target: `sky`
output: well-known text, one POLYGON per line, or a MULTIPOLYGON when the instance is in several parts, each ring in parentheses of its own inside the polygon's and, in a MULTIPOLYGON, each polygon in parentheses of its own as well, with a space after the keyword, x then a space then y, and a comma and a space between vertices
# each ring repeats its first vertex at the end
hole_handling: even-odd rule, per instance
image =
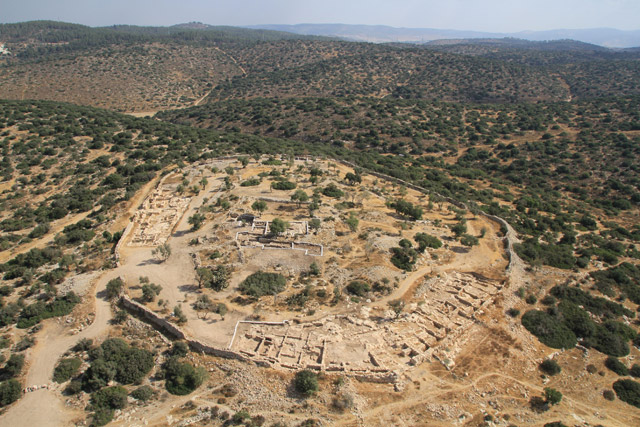
POLYGON ((614 28, 622 30, 640 30, 640 0, 0 0, 0 22, 6 23, 33 20, 54 20, 96 26, 120 24, 165 26, 195 21, 213 25, 230 25, 234 26, 272 24, 329 23, 384 25, 399 27, 428 28, 500 32, 535 31, 557 29, 614 28))

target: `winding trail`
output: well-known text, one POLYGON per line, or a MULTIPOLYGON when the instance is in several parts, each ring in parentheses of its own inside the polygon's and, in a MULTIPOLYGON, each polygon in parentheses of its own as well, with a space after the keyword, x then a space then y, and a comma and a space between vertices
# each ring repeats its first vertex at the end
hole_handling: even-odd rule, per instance
MULTIPOLYGON (((38 334, 37 343, 31 351, 31 363, 26 376, 26 386, 50 384, 54 368, 59 358, 82 338, 98 338, 107 332, 111 315, 110 303, 101 297, 95 297, 95 317, 94 322, 76 335, 69 334, 69 327, 62 324, 56 319, 50 319, 43 322, 43 328, 38 334)), ((74 419, 84 416, 64 406, 55 389, 41 389, 24 394, 22 398, 5 413, 0 418, 0 425, 7 426, 36 426, 41 427, 71 425, 74 419)), ((102 295, 108 281, 118 276, 118 269, 108 271, 99 277, 95 290, 98 295, 102 295)))

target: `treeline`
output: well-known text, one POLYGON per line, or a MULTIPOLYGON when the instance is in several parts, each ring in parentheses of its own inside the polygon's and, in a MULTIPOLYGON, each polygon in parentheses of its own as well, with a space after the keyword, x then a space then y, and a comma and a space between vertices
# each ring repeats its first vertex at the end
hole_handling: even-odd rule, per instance
POLYGON ((0 24, 0 32, 3 36, 3 42, 18 43, 32 42, 33 46, 19 51, 18 57, 26 59, 38 59, 51 54, 60 54, 98 48, 113 45, 132 45, 157 42, 166 43, 210 44, 230 42, 237 43, 246 43, 265 42, 286 39, 305 39, 309 40, 320 39, 320 37, 297 35, 283 32, 264 30, 256 30, 223 26, 200 28, 191 28, 187 26, 161 27, 145 27, 121 25, 94 28, 81 25, 50 21, 34 21, 12 24, 0 24))

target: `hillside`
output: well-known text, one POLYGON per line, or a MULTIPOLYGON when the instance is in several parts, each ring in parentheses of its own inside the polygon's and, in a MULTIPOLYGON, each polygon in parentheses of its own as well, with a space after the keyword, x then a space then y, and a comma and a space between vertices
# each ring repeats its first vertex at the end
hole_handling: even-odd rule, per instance
POLYGON ((480 41, 412 47, 404 45, 380 45, 323 40, 266 31, 202 26, 169 28, 119 26, 106 28, 93 28, 47 21, 4 25, 0 34, 11 55, 4 55, 0 61, 3 71, 0 83, 0 96, 9 99, 44 99, 71 102, 130 112, 144 112, 193 106, 206 101, 268 97, 335 97, 356 96, 428 99, 461 102, 524 102, 555 101, 640 93, 638 55, 632 51, 618 52, 574 42, 524 43, 516 40, 480 41))
POLYGON ((487 426, 636 425, 640 424, 640 247, 640 55, 635 49, 614 50, 571 40, 540 42, 506 38, 448 40, 424 45, 360 43, 271 31, 209 26, 195 22, 168 27, 117 26, 102 28, 45 21, 0 26, 0 42, 9 51, 0 58, 0 425, 78 425, 352 426, 431 425, 487 426))

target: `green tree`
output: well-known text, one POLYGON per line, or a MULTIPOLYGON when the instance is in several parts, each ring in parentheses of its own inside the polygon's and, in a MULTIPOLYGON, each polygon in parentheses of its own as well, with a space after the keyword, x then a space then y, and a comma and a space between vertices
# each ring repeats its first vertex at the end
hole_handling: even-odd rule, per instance
POLYGON ((188 222, 191 226, 191 231, 195 231, 201 228, 205 219, 205 216, 199 213, 197 213, 188 218, 188 222))
POLYGON ((294 201, 298 203, 298 207, 300 207, 301 203, 303 203, 309 200, 309 197, 307 193, 300 189, 295 191, 293 195, 291 196, 291 200, 294 201))
POLYGON ((279 218, 274 218, 271 223, 270 222, 269 229, 270 233, 276 235, 276 236, 281 234, 285 232, 289 227, 289 223, 279 218))
POLYGON ((554 389, 554 388, 547 387, 545 388, 544 389, 544 394, 546 403, 553 405, 556 405, 560 403, 562 399, 562 393, 554 389))
POLYGON ((319 388, 317 374, 309 370, 303 370, 297 372, 294 379, 294 384, 296 391, 307 396, 310 396, 317 392, 319 388))
POLYGON ((106 286, 106 293, 108 299, 113 299, 119 296, 122 292, 124 288, 124 283, 121 278, 116 278, 109 281, 106 286))
POLYGON ((255 201, 251 206, 251 208, 259 213, 260 213, 264 212, 267 208, 267 204, 265 201, 259 200, 257 201, 255 201))
POLYGON ((165 262, 170 256, 172 252, 170 245, 166 242, 165 242, 152 250, 152 255, 154 255, 161 262, 165 262))
POLYGON ((205 267, 201 267, 196 269, 196 274, 198 281, 198 287, 201 288, 208 285, 213 279, 213 273, 210 268, 205 267))
POLYGON ((349 216, 345 221, 345 222, 349 228, 352 232, 356 232, 358 228, 359 222, 358 218, 357 218, 353 212, 351 212, 349 216))

